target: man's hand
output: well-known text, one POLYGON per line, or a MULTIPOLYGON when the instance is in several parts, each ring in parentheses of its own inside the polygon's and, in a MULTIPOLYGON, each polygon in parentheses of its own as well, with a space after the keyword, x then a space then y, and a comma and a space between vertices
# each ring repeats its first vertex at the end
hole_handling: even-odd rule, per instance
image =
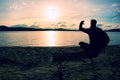
POLYGON ((79 27, 80 32, 82 30, 83 30, 82 26, 84 25, 84 21, 81 21, 79 27))
POLYGON ((83 25, 84 23, 84 21, 82 21, 81 20, 80 25, 83 25))

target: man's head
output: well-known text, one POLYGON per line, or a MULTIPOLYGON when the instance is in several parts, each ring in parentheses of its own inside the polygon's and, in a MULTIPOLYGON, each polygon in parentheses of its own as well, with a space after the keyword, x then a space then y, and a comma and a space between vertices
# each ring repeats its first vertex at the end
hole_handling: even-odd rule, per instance
POLYGON ((94 26, 92 27, 96 27, 97 21, 94 19, 92 19, 91 22, 91 27, 94 26))

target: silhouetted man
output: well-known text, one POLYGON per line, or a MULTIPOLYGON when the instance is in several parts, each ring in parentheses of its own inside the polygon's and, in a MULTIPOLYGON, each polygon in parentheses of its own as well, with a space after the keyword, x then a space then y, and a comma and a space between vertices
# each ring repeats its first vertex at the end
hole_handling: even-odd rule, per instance
POLYGON ((59 61, 65 61, 69 60, 67 61, 74 60, 79 60, 87 58, 90 58, 97 57, 99 53, 100 53, 102 49, 106 47, 109 42, 109 38, 107 34, 102 30, 101 29, 96 27, 97 21, 93 19, 92 21, 91 19, 91 25, 89 29, 86 29, 82 27, 84 23, 84 21, 81 21, 79 26, 79 30, 84 32, 88 34, 90 39, 90 44, 83 42, 81 42, 79 43, 80 47, 84 49, 84 51, 82 52, 66 53, 58 54, 54 55, 52 59, 54 61, 52 62, 59 61))
POLYGON ((109 38, 107 34, 101 29, 97 27, 96 26, 97 22, 94 18, 93 20, 92 18, 90 28, 88 29, 83 28, 84 21, 81 21, 79 26, 79 30, 84 32, 88 34, 90 39, 90 44, 83 42, 81 42, 79 43, 80 47, 84 49, 86 53, 85 52, 86 56, 90 57, 94 57, 98 55, 102 49, 103 48, 105 48, 109 42, 109 38))

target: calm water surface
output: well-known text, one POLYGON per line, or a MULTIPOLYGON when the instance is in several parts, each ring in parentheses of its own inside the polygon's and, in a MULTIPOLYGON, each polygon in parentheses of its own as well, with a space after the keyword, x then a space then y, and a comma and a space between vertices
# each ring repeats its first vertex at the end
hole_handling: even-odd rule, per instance
MULTIPOLYGON (((78 45, 80 41, 83 41, 89 43, 89 39, 88 35, 82 32, 78 31, 17 31, 19 32, 15 31, 12 31, 8 32, 0 32, 0 46, 80 46, 78 45)), ((119 34, 120 32, 108 32, 109 37, 110 35, 110 40, 111 40, 109 44, 109 45, 113 45, 120 44, 120 37, 119 39, 120 35, 119 34)), ((102 39, 101 40, 102 42, 102 39)))

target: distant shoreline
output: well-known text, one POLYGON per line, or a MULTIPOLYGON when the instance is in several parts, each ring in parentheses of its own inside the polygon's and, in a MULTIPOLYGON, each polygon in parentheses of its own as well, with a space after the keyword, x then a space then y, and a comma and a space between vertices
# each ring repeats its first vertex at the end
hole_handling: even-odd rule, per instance
MULTIPOLYGON (((17 31, 80 31, 78 30, 72 30, 66 29, 62 30, 56 29, 36 29, 34 30, 0 30, 0 32, 9 31, 14 31, 12 32, 17 31)), ((120 32, 120 30, 103 30, 106 32, 120 32)))
MULTIPOLYGON (((80 31, 75 29, 71 29, 57 28, 53 29, 45 28, 47 29, 40 28, 36 28, 28 27, 30 28, 24 27, 10 27, 4 26, 0 26, 0 31, 80 31)), ((108 30, 104 30, 104 31, 109 32, 120 32, 120 29, 112 29, 108 30)))

